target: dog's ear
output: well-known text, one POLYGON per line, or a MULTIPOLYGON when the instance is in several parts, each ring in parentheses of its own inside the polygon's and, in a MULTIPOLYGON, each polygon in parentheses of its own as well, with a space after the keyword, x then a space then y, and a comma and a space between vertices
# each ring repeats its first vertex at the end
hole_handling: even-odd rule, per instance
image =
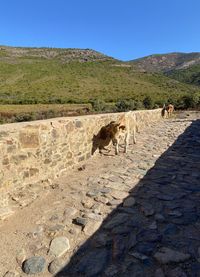
POLYGON ((97 137, 97 135, 93 135, 92 141, 94 141, 97 137))

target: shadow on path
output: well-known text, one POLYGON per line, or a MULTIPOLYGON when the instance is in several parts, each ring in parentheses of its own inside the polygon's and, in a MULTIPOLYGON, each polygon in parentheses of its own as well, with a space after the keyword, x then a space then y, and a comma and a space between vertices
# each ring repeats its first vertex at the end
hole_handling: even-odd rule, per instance
POLYGON ((200 245, 200 120, 195 120, 184 132, 167 151, 163 153, 154 165, 131 191, 129 197, 121 204, 106 218, 96 233, 87 240, 77 251, 62 271, 56 275, 56 277, 67 276, 138 276, 172 276, 200 276, 200 251, 198 252, 200 245), (163 246, 179 252, 174 255, 161 252, 163 246), (161 275, 163 271, 166 275, 161 275))

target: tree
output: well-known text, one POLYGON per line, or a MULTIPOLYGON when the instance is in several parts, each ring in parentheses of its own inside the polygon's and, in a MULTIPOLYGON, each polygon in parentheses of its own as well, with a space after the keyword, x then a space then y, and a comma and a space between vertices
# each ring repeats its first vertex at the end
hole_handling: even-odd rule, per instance
POLYGON ((183 97, 184 105, 184 106, 186 109, 191 108, 197 108, 199 106, 200 102, 200 95, 196 93, 197 94, 188 95, 183 97))

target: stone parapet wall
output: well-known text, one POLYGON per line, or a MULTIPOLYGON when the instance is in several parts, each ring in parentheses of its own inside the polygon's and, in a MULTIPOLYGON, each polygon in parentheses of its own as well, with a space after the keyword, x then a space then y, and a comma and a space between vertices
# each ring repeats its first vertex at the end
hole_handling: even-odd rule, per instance
MULTIPOLYGON (((8 201, 7 196, 10 191, 14 191, 26 185, 45 182, 53 179, 59 175, 65 170, 70 168, 71 166, 87 159, 91 156, 92 144, 92 137, 97 134, 101 127, 107 124, 112 120, 116 120, 120 117, 122 113, 115 113, 113 114, 103 114, 71 117, 59 118, 30 122, 17 123, 1 125, 0 130, 0 208, 8 205, 8 201)), ((135 114, 140 130, 150 123, 161 119, 161 108, 154 110, 134 111, 129 113, 130 119, 135 114)))

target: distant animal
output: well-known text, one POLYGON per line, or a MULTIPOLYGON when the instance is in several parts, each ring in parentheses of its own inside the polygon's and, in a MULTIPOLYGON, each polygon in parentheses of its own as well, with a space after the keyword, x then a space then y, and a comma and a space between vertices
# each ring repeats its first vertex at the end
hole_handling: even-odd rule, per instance
POLYGON ((125 113, 116 121, 112 121, 108 124, 107 125, 102 127, 97 135, 93 137, 93 145, 94 149, 93 150, 98 147, 99 148, 99 152, 102 153, 102 150, 108 150, 104 147, 107 146, 112 142, 112 143, 115 147, 115 154, 118 155, 119 153, 119 144, 123 139, 124 143, 124 153, 127 153, 128 145, 129 145, 130 131, 130 124, 131 126, 133 138, 133 143, 136 143, 136 132, 138 128, 135 115, 132 115, 130 119, 130 113, 125 113))
POLYGON ((172 114, 174 111, 174 106, 171 104, 169 104, 166 108, 168 116, 168 118, 172 116, 172 114))
POLYGON ((165 118, 167 117, 167 109, 165 104, 164 104, 162 109, 161 112, 162 117, 165 118))
POLYGON ((161 114, 163 118, 167 118, 171 117, 173 112, 174 112, 174 106, 171 104, 167 105, 167 107, 164 103, 161 113, 161 114))

